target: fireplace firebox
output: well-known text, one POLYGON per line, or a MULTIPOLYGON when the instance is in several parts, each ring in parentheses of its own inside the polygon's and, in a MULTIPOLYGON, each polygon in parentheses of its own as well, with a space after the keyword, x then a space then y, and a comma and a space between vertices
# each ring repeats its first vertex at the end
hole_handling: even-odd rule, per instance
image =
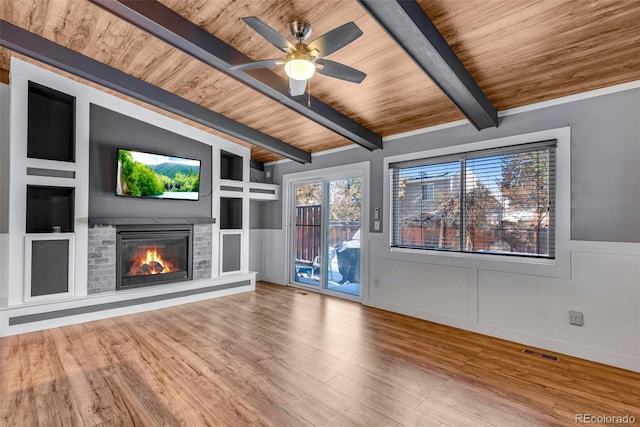
POLYGON ((118 226, 116 236, 116 290, 184 281, 192 279, 192 225, 129 225, 127 226, 118 226))

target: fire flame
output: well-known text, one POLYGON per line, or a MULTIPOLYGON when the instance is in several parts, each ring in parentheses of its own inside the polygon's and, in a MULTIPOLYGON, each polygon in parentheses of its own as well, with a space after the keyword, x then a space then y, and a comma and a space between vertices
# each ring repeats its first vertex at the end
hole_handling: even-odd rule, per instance
POLYGON ((133 262, 130 269, 130 274, 135 275, 162 274, 173 271, 173 266, 168 262, 162 259, 162 258, 158 253, 157 248, 150 249, 143 253, 141 257, 133 262))

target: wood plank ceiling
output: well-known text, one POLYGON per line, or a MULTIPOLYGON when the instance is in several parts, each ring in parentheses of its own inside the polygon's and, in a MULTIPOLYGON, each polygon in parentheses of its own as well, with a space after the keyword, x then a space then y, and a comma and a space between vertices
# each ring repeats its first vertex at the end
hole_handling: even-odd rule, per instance
MULTIPOLYGON (((598 88, 640 79, 640 2, 633 0, 539 0, 417 0, 497 109, 503 110, 598 88)), ((365 32, 361 38, 329 57, 357 69, 369 74, 359 85, 318 75, 311 80, 312 95, 383 137, 461 119, 463 115, 363 9, 355 0, 312 1, 304 0, 265 0, 250 2, 230 0, 160 0, 165 5, 255 60, 281 57, 281 53, 244 24, 239 18, 254 15, 288 37, 288 22, 303 19, 313 25, 312 39, 348 21, 353 21, 365 32)), ((27 30, 176 94, 304 150, 316 152, 352 144, 348 140, 296 113, 84 0, 2 0, 0 18, 27 30)), ((282 158, 261 148, 252 147, 252 158, 262 162, 282 158)), ((9 70, 11 52, 0 48, 0 69, 9 70)), ((284 70, 275 68, 275 72, 285 78, 284 70)))

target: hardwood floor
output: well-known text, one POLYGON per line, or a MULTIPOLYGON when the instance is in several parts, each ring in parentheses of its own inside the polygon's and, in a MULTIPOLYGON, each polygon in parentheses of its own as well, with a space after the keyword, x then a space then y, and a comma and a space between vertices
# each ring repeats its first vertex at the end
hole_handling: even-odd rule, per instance
POLYGON ((259 282, 255 293, 247 293, 143 313, 20 335, 1 338, 0 426, 140 425, 301 426, 314 425, 341 426, 466 426, 575 425, 575 414, 631 416, 640 424, 640 374, 561 355, 557 363, 521 352, 524 346, 362 306, 356 303, 259 282))

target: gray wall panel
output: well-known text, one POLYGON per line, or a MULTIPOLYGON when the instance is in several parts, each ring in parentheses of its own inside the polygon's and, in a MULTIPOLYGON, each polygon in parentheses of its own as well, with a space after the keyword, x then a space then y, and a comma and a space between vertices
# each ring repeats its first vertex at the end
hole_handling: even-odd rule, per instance
MULTIPOLYGON (((499 127, 477 131, 469 124, 385 142, 385 148, 381 151, 369 152, 363 149, 356 149, 314 157, 311 165, 301 165, 294 162, 279 163, 275 169, 275 182, 281 183, 283 174, 367 161, 371 161, 370 223, 373 228, 373 209, 380 207, 383 230, 388 226, 385 222, 387 207, 383 205, 383 156, 396 155, 567 126, 572 126, 571 167, 571 236, 573 240, 628 242, 640 242, 640 223, 638 217, 640 203, 640 89, 629 90, 508 116, 502 118, 499 127)), ((282 229, 282 201, 263 205, 262 226, 266 229, 282 229)))
POLYGON ((250 214, 249 229, 264 229, 263 222, 263 202, 256 200, 250 200, 250 214))
POLYGON ((90 110, 90 178, 89 217, 211 217, 212 162, 210 146, 93 104, 90 110), (117 148, 124 148, 201 160, 200 199, 197 201, 136 199, 115 196, 117 157, 117 148))
POLYGON ((226 272, 239 271, 241 266, 241 242, 242 238, 240 234, 229 234, 223 236, 223 241, 222 272, 226 272))
POLYGON ((27 175, 36 176, 60 177, 65 178, 75 178, 75 171, 68 171, 51 169, 27 167, 27 175))
POLYGON ((31 278, 31 297, 64 293, 68 291, 69 265, 69 240, 63 239, 61 240, 50 240, 32 241, 31 278))

